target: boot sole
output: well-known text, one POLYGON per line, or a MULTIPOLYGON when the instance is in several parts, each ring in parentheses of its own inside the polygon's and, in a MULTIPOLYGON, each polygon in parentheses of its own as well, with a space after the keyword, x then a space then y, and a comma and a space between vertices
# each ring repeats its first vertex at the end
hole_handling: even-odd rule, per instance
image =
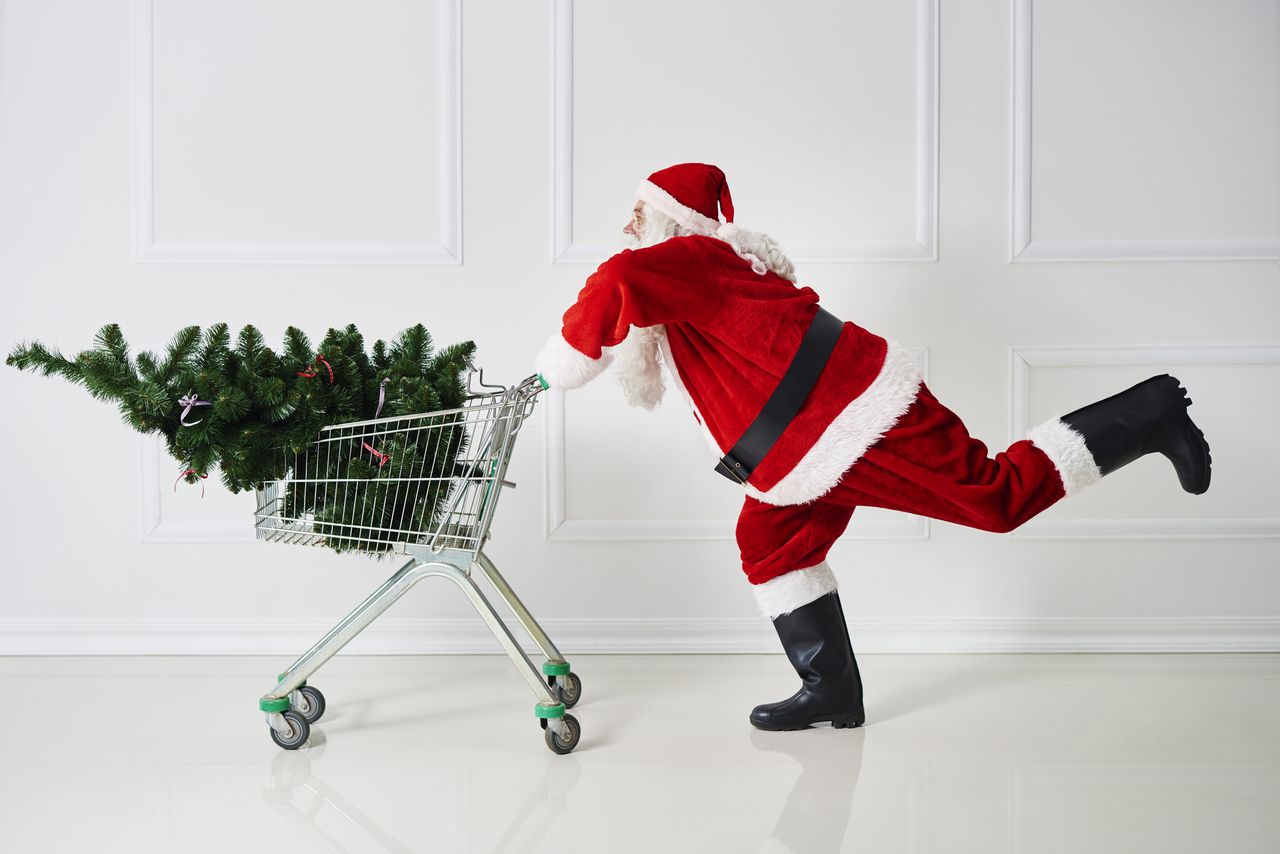
POLYGON ((854 728, 862 726, 865 722, 865 715, 849 714, 821 715, 799 722, 794 722, 783 724, 766 724, 752 720, 752 725, 758 729, 769 731, 792 731, 810 728, 817 723, 830 722, 833 728, 854 728))
MULTIPOLYGON (((1159 451, 1173 464, 1181 486, 1188 493, 1197 495, 1205 493, 1210 485, 1212 460, 1209 446, 1202 431, 1189 416, 1187 409, 1192 403, 1184 387, 1179 384, 1177 391, 1180 397, 1177 405, 1171 407, 1164 416, 1165 425, 1173 432, 1172 447, 1152 448, 1159 451), (1196 462, 1203 473, 1201 477, 1195 478, 1196 462), (1181 462, 1187 462, 1191 467, 1183 466, 1181 462)), ((1180 381, 1170 377, 1176 384, 1180 381)), ((1160 431, 1158 426, 1154 436, 1160 431)))
POLYGON ((1192 459, 1198 460, 1202 467, 1203 476, 1196 480, 1190 472, 1185 472, 1169 454, 1165 454, 1174 464, 1181 485, 1186 492, 1197 495, 1202 494, 1208 490, 1210 484, 1212 459, 1209 446, 1201 429, 1190 419, 1189 415, 1184 414, 1176 418, 1177 426, 1181 431, 1180 437, 1192 459))

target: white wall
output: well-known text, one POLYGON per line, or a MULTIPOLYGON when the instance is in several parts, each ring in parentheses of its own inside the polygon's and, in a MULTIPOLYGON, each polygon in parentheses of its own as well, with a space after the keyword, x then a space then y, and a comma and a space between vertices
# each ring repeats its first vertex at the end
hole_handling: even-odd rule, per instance
MULTIPOLYGON (((34 338, 77 352, 104 322, 120 322, 136 349, 159 349, 183 324, 256 323, 274 341, 291 322, 313 332, 354 321, 372 338, 424 321, 442 342, 474 338, 488 380, 518 381, 595 264, 614 251, 639 178, 674 161, 709 160, 727 170, 742 225, 775 234, 831 311, 918 349, 931 387, 995 453, 1035 423, 1167 370, 1184 379, 1217 464, 1207 496, 1185 495, 1164 458, 1149 456, 1007 536, 863 508, 831 555, 859 649, 1280 649, 1280 465, 1274 438, 1280 413, 1280 28, 1275 0, 993 0, 798 4, 472 0, 350 2, 145 0, 5 0, 0 6, 0 345, 34 338)), ((251 541, 252 497, 172 484, 179 467, 78 387, 8 369, 0 370, 3 562, 0 578, 0 652, 298 652, 393 568, 391 563, 251 541)), ((776 649, 776 640, 753 606, 731 534, 741 496, 720 476, 674 391, 656 414, 629 409, 610 374, 576 393, 544 396, 517 449, 489 552, 567 650, 776 649)), ((364 650, 496 649, 455 590, 426 586, 399 605, 357 645, 364 650)))

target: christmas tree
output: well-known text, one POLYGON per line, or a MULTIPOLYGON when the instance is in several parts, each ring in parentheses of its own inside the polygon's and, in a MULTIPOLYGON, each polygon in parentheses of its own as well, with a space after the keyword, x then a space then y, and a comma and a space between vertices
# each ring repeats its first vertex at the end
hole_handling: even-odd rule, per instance
POLYGON ((468 395, 462 372, 470 368, 476 347, 470 340, 435 351, 429 332, 421 323, 405 330, 390 344, 378 339, 367 354, 363 337, 354 325, 330 330, 316 348, 297 327, 288 327, 281 353, 272 352, 255 326, 244 326, 233 345, 227 324, 219 323, 204 329, 193 325, 178 331, 161 356, 141 351, 134 360, 118 324, 105 325, 97 334, 94 347, 70 359, 38 342, 16 346, 5 362, 17 368, 55 375, 84 386, 95 398, 116 402, 126 423, 141 433, 160 433, 191 484, 216 467, 224 485, 233 492, 259 489, 290 476, 306 478, 307 484, 286 487, 281 515, 297 519, 310 515, 329 548, 385 551, 397 532, 430 530, 436 520, 467 438, 460 418, 431 430, 391 432, 374 447, 358 437, 319 443, 321 428, 330 425, 460 408, 468 395), (421 490, 400 489, 407 472, 427 485, 421 490), (370 539, 369 525, 386 532, 370 539), (365 488, 351 491, 353 481, 365 488))

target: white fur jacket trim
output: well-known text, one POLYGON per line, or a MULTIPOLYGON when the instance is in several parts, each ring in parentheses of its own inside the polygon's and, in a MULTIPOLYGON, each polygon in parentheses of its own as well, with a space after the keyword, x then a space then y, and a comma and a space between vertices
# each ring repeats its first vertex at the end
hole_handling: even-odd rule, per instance
POLYGON ((763 492, 748 484, 744 485, 747 492, 759 501, 776 505, 787 505, 811 502, 826 494, 838 483, 845 472, 903 416, 917 396, 922 377, 913 353, 892 339, 886 339, 888 345, 884 362, 878 375, 868 387, 845 407, 793 469, 768 491, 763 492))
MULTIPOLYGON (((854 462, 901 418, 915 399, 923 379, 913 353, 893 339, 887 338, 887 352, 880 371, 869 387, 847 405, 794 467, 768 491, 762 491, 748 484, 744 485, 745 492, 760 501, 779 506, 813 502, 830 491, 854 462)), ((661 350, 674 384, 694 412, 704 438, 718 460, 724 454, 697 411, 675 367, 668 342, 663 335, 661 350)))

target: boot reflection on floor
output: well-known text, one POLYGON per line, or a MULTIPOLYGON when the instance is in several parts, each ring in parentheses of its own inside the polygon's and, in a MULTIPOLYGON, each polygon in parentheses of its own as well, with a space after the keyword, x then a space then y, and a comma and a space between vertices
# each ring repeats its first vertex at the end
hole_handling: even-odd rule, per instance
POLYGON ((790 792, 771 836, 781 848, 764 849, 807 854, 833 854, 842 850, 862 766, 865 730, 858 729, 852 732, 821 731, 801 738, 786 735, 755 731, 751 733, 752 746, 759 750, 783 753, 796 760, 801 765, 801 772, 790 792))

